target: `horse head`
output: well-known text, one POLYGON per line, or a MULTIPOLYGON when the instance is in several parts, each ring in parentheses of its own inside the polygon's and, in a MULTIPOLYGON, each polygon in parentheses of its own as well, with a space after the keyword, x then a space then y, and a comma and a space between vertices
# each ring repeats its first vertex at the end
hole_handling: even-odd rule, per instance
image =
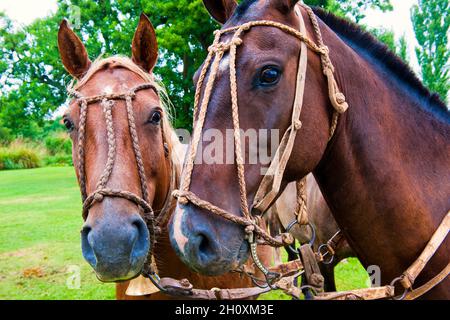
POLYGON ((124 57, 111 57, 90 62, 85 46, 64 20, 61 24, 58 36, 59 51, 65 68, 78 81, 69 89, 75 97, 64 116, 64 122, 73 142, 73 160, 83 196, 85 221, 81 233, 81 240, 83 256, 95 271, 99 280, 107 282, 128 280, 140 274, 147 259, 153 235, 149 231, 149 219, 163 210, 169 198, 172 170, 170 156, 173 144, 173 132, 168 119, 167 109, 160 99, 162 89, 155 80, 152 72, 158 57, 157 39, 152 24, 145 15, 141 16, 132 44, 132 59, 124 57))
MULTIPOLYGON (((330 135, 333 113, 328 93, 328 84, 324 74, 321 55, 326 55, 325 48, 315 44, 316 34, 305 7, 296 6, 297 0, 245 1, 238 5, 235 0, 211 1, 204 0, 206 7, 214 18, 224 26, 216 34, 216 40, 210 48, 210 54, 204 64, 196 74, 193 81, 197 83, 196 128, 203 136, 207 130, 213 129, 225 135, 228 129, 240 129, 240 137, 234 136, 234 150, 225 149, 225 153, 238 153, 236 141, 240 138, 243 146, 249 137, 246 133, 254 131, 258 136, 258 150, 271 148, 272 140, 280 141, 272 136, 260 137, 260 129, 280 132, 280 138, 295 129, 294 140, 290 141, 292 151, 283 170, 284 175, 279 187, 278 195, 289 182, 301 179, 318 165, 327 147, 330 135), (293 123, 294 108, 304 108, 293 123), (300 65, 307 60, 307 70, 299 75, 300 65), (302 78, 306 78, 303 89, 297 84, 302 78), (298 33, 304 20, 303 33, 298 33)), ((239 168, 239 159, 232 163, 197 163, 183 172, 182 181, 186 181, 184 193, 179 193, 180 200, 170 225, 172 244, 184 262, 199 272, 211 275, 221 274, 245 262, 249 255, 248 235, 242 226, 259 213, 251 204, 255 201, 268 164, 249 162, 250 148, 241 147, 243 165, 239 168), (208 206, 193 205, 192 195, 236 216, 245 218, 245 222, 238 224, 212 213, 208 206)), ((195 130, 190 152, 198 157, 195 138, 195 130)), ((207 148, 209 141, 198 141, 202 151, 207 148)), ((275 201, 275 196, 269 202, 262 211, 275 201)))

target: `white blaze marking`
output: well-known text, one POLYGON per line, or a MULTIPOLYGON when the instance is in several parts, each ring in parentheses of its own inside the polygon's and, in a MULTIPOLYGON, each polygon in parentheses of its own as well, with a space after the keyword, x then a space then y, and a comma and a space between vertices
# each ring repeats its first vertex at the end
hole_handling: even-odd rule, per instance
POLYGON ((188 238, 184 236, 181 229, 182 223, 182 218, 184 214, 184 209, 182 209, 177 205, 176 211, 175 212, 173 228, 174 234, 174 238, 180 251, 184 254, 184 250, 185 246, 188 241, 188 238))

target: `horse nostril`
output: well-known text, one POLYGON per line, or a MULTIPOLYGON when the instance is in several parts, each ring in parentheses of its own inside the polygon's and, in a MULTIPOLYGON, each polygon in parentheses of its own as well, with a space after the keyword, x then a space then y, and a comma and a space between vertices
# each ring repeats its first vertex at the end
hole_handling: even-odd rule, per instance
POLYGON ((94 253, 92 240, 89 236, 92 229, 90 226, 86 225, 82 228, 81 234, 82 246, 82 251, 83 255, 90 265, 95 268, 96 264, 97 264, 97 260, 94 253))
POLYGON ((208 234, 203 232, 199 232, 197 235, 196 239, 197 249, 197 254, 198 258, 202 263, 206 263, 212 261, 217 258, 218 253, 217 250, 218 250, 217 245, 211 238, 208 234))
POLYGON ((84 225, 81 231, 82 237, 87 237, 87 236, 90 232, 92 229, 89 225, 85 225, 85 227, 84 225))
POLYGON ((207 253, 209 250, 210 252, 210 241, 207 236, 201 233, 198 236, 200 240, 199 241, 199 249, 200 253, 208 254, 207 253))
POLYGON ((134 240, 134 243, 131 254, 131 260, 139 260, 146 256, 148 252, 150 243, 149 242, 149 232, 147 226, 141 217, 133 219, 131 223, 136 230, 136 236, 134 240))

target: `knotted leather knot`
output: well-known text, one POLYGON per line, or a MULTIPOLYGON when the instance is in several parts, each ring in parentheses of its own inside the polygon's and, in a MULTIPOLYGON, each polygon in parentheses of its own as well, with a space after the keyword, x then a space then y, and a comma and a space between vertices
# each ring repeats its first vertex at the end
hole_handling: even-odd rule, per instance
POLYGON ((286 244, 286 245, 290 245, 294 243, 294 239, 292 235, 293 234, 287 233, 283 233, 280 235, 281 237, 282 242, 286 244))
POLYGON ((344 104, 346 102, 346 98, 344 94, 340 92, 339 92, 337 93, 336 94, 336 99, 339 104, 344 104))
POLYGON ((399 281, 402 286, 406 289, 408 289, 412 288, 414 281, 415 280, 411 279, 408 273, 404 273, 406 274, 403 274, 401 280, 399 281))
POLYGON ((185 196, 181 194, 179 190, 174 190, 172 193, 172 195, 173 197, 178 199, 178 202, 182 205, 187 205, 189 202, 188 198, 185 196))
POLYGON ((185 288, 192 288, 192 286, 188 279, 182 279, 181 281, 180 279, 180 284, 185 288))
POLYGON ((133 90, 132 92, 129 92, 126 97, 126 100, 131 99, 129 100, 134 100, 136 96, 136 94, 133 90))
POLYGON ((244 41, 240 38, 236 37, 237 38, 233 38, 232 43, 233 45, 238 46, 242 44, 243 42, 244 41))
POLYGON ((238 46, 242 44, 242 39, 235 37, 230 41, 226 43, 225 42, 221 42, 211 45, 208 50, 211 52, 217 53, 221 52, 225 52, 230 50, 232 46, 238 46))
POLYGON ((104 198, 104 196, 100 193, 96 193, 94 196, 94 200, 97 202, 102 202, 104 198))
POLYGON ((321 274, 317 273, 312 273, 309 279, 309 284, 314 287, 318 289, 319 289, 323 288, 324 282, 324 278, 321 274))
POLYGON ((249 234, 254 232, 255 230, 255 226, 253 225, 249 225, 245 227, 245 233, 249 234))
POLYGON ((300 120, 296 120, 294 123, 294 127, 296 131, 297 129, 297 131, 301 129, 302 127, 302 122, 300 120))
POLYGON ((241 30, 243 31, 247 31, 250 30, 252 26, 250 25, 252 24, 245 24, 241 26, 241 30))

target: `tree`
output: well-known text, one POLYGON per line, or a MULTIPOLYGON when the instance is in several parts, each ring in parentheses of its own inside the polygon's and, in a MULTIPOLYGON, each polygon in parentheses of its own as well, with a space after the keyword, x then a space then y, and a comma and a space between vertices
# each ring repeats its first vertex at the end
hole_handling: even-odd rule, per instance
POLYGON ((349 18, 353 20, 357 23, 364 19, 366 10, 370 8, 380 10, 384 12, 389 11, 393 9, 392 5, 389 0, 306 0, 305 3, 309 5, 318 6, 325 8, 338 15, 349 18))
MULTIPOLYGON (((33 137, 43 132, 45 125, 57 108, 65 104, 67 96, 66 87, 71 80, 61 64, 57 47, 57 34, 60 21, 64 18, 71 18, 73 12, 79 11, 79 17, 72 22, 76 31, 82 38, 92 59, 118 54, 130 56, 130 44, 141 12, 146 13, 156 28, 160 51, 160 58, 155 72, 165 85, 175 108, 175 127, 190 128, 191 124, 194 91, 192 77, 206 56, 208 47, 213 41, 212 31, 220 26, 210 18, 201 0, 98 0, 58 0, 58 9, 56 13, 17 30, 5 15, 0 15, 0 50, 2 57, 0 64, 0 122, 16 136, 33 137)), ((363 16, 359 9, 374 6, 382 10, 389 10, 389 0, 313 0, 305 2, 314 5, 319 5, 358 21, 363 16)))
POLYGON ((68 15, 75 8, 79 8, 80 16, 79 27, 75 30, 82 38, 92 59, 118 54, 130 56, 131 41, 141 12, 145 12, 151 19, 157 31, 160 48, 160 61, 155 71, 166 86, 176 109, 175 125, 179 127, 190 127, 193 90, 192 76, 201 63, 209 45, 212 41, 212 31, 218 26, 209 17, 200 0, 162 1, 117 1, 103 0, 96 2, 88 0, 58 0, 58 11, 50 17, 38 20, 21 30, 14 32, 10 21, 4 15, 0 17, 0 23, 9 26, 1 30, 0 37, 4 59, 0 65, 2 86, 1 93, 0 117, 4 125, 13 129, 17 135, 28 137, 36 136, 36 129, 42 128, 44 123, 57 108, 64 104, 67 95, 65 88, 71 79, 64 70, 60 61, 56 43, 56 37, 60 21, 68 15))
POLYGON ((382 42, 387 45, 390 50, 398 55, 404 62, 409 63, 408 50, 407 40, 405 36, 400 37, 398 41, 396 41, 394 32, 391 30, 389 30, 382 28, 378 29, 371 29, 369 30, 376 38, 382 42))
POLYGON ((447 100, 450 87, 450 61, 449 40, 448 36, 450 29, 450 0, 419 0, 419 3, 412 8, 412 20, 416 37, 420 46, 416 48, 416 53, 421 69, 423 81, 432 91, 439 93, 443 100, 447 100))

